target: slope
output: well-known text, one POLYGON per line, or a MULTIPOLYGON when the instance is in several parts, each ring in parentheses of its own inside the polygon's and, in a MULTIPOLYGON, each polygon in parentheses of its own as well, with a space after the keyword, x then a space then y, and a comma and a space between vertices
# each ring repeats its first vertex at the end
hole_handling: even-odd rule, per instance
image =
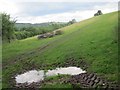
POLYGON ((117 26, 118 20, 117 22, 118 13, 116 12, 115 12, 107 14, 91 18, 75 24, 66 27, 61 29, 62 30, 64 31, 64 34, 56 37, 47 39, 39 40, 35 37, 23 40, 12 42, 14 43, 3 45, 3 87, 7 87, 12 86, 8 83, 15 74, 23 72, 26 70, 35 69, 49 69, 56 68, 57 64, 60 63, 61 65, 67 60, 71 58, 74 58, 74 60, 80 61, 82 60, 88 64, 89 66, 87 69, 88 72, 92 72, 96 73, 100 75, 104 75, 108 80, 113 81, 117 81, 118 62, 118 58, 117 51, 118 50, 117 45, 117 30, 118 24, 117 26))

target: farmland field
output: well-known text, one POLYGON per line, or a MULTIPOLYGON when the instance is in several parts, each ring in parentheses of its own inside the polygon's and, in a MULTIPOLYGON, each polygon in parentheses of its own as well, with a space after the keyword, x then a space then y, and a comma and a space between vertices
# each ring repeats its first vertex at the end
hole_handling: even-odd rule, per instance
MULTIPOLYGON (((77 23, 59 29, 63 31, 63 35, 58 35, 54 37, 50 38, 42 39, 38 40, 36 36, 21 40, 16 40, 9 44, 7 43, 3 44, 3 49, 2 53, 3 57, 2 56, 3 62, 2 60, 3 73, 2 71, 3 76, 2 87, 4 88, 15 87, 15 82, 14 77, 19 74, 23 73, 30 70, 43 70, 54 69, 57 67, 66 67, 66 62, 71 62, 70 66, 71 65, 76 66, 78 66, 90 73, 94 73, 104 78, 110 82, 116 83, 118 79, 118 42, 117 38, 118 18, 118 12, 114 12, 112 13, 104 14, 99 16, 93 17, 77 23), (77 62, 83 62, 86 64, 84 65, 80 64, 77 62), (72 63, 71 58, 75 61, 74 65, 72 63)), ((63 75, 58 76, 60 77, 57 76, 46 78, 46 83, 45 85, 39 86, 37 87, 48 88, 57 87, 61 88, 62 87, 66 88, 70 88, 73 86, 69 83, 65 83, 67 84, 56 82, 62 79, 60 78, 67 79, 71 76, 63 75), (49 80, 49 78, 52 82, 47 82, 47 80, 49 80)))

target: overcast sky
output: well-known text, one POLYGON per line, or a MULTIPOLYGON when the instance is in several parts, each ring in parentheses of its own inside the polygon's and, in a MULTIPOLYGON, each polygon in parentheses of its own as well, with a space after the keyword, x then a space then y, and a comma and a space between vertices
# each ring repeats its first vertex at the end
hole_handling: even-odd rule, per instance
POLYGON ((98 10, 102 10, 103 13, 107 13, 115 11, 119 10, 118 9, 118 1, 120 0, 103 0, 105 1, 97 0, 91 0, 93 1, 87 0, 0 0, 0 12, 5 12, 11 15, 12 18, 16 18, 18 23, 36 23, 49 22, 53 21, 58 22, 67 22, 73 19, 77 19, 75 20, 80 21, 88 18, 93 17, 94 13, 98 12, 96 11, 98 10))

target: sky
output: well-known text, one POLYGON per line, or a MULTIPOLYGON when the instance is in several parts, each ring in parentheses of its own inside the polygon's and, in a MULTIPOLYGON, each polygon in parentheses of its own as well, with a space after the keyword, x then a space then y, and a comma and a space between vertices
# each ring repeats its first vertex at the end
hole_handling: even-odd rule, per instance
POLYGON ((95 13, 99 10, 100 10, 104 13, 102 14, 113 12, 118 10, 118 1, 120 0, 102 0, 104 1, 98 0, 64 0, 0 0, 0 12, 4 12, 8 14, 10 14, 12 19, 16 19, 17 21, 17 23, 36 23, 53 22, 67 22, 73 19, 76 19, 76 21, 80 21, 93 17, 95 13))

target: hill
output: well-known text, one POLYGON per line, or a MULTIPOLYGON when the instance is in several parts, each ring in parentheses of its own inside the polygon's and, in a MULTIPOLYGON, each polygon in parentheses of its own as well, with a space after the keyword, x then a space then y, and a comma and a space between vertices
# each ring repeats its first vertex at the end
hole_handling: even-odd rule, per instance
MULTIPOLYGON (((97 74, 102 76, 108 80, 113 82, 117 82, 118 78, 117 76, 118 68, 118 57, 117 50, 118 52, 117 43, 118 45, 117 38, 118 12, 112 12, 114 13, 110 13, 94 17, 66 27, 60 29, 63 30, 64 34, 56 36, 56 37, 39 40, 35 37, 28 38, 23 40, 19 40, 12 43, 3 45, 3 87, 13 87, 14 82, 11 82, 11 77, 15 77, 14 76, 27 70, 36 69, 42 69, 46 70, 55 68, 58 66, 64 66, 64 64, 63 63, 72 59, 75 61, 79 62, 83 62, 87 64, 83 65, 84 64, 77 65, 80 63, 75 63, 75 66, 79 66, 84 69, 88 72, 93 72, 97 74)), ((55 85, 59 85, 58 83, 54 83, 55 85)))
POLYGON ((68 24, 64 22, 47 22, 45 23, 37 23, 33 24, 29 23, 17 23, 16 22, 15 27, 19 28, 28 27, 44 27, 54 24, 61 25, 68 24))

